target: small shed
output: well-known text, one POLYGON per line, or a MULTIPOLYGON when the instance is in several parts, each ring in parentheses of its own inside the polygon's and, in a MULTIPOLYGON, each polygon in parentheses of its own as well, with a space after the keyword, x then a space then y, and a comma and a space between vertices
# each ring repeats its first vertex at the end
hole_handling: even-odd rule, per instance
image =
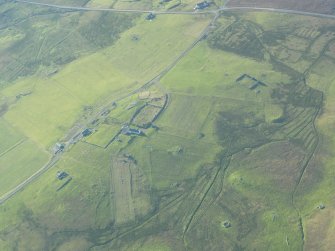
POLYGON ((198 3, 197 3, 194 8, 194 10, 199 10, 204 9, 210 6, 210 3, 206 1, 198 3))
POLYGON ((82 132, 82 136, 85 137, 90 135, 91 133, 92 135, 92 130, 88 128, 83 131, 82 132))
POLYGON ((62 171, 58 171, 56 175, 56 177, 60 180, 61 180, 67 177, 68 175, 66 172, 62 171))
POLYGON ((325 209, 325 206, 322 202, 318 207, 318 209, 322 209, 321 210, 325 209))
POLYGON ((230 221, 227 220, 222 223, 224 224, 222 224, 224 228, 230 228, 231 226, 231 225, 230 221))
POLYGON ((64 150, 65 146, 65 144, 63 143, 56 143, 54 147, 53 148, 53 153, 56 154, 64 150))
POLYGON ((153 13, 151 13, 147 15, 146 20, 149 20, 150 21, 156 18, 156 15, 153 13))
POLYGON ((141 135, 144 133, 141 130, 137 129, 131 128, 128 126, 123 126, 122 129, 122 134, 130 136, 133 135, 141 135))

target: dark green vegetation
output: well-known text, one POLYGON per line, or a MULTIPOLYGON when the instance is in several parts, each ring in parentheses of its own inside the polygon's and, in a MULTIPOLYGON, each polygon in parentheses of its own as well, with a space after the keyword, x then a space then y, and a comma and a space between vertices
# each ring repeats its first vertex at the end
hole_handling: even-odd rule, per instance
POLYGON ((0 198, 42 167, 51 157, 55 164, 30 184, 0 205, 0 250, 257 250, 330 250, 334 245, 335 213, 333 164, 335 91, 334 87, 335 45, 334 21, 311 17, 253 12, 242 14, 224 12, 218 17, 204 36, 203 32, 213 19, 211 15, 182 16, 159 15, 152 21, 145 20, 146 16, 97 12, 59 12, 46 8, 22 8, 17 3, 0 4, 0 10, 7 15, 6 32, 18 29, 18 33, 5 33, 0 36, 2 55, 15 55, 25 71, 4 70, 2 76, 3 85, 0 94, 0 198), (52 156, 56 142, 64 143, 65 149, 52 156), (56 177, 57 172, 65 172, 69 175, 62 180, 56 177), (88 135, 81 134, 88 127, 92 133, 88 135), (25 14, 27 21, 19 21, 25 14), (9 23, 16 18, 19 23, 9 23))
POLYGON ((264 53, 262 43, 258 37, 262 32, 259 26, 253 24, 253 23, 242 20, 238 20, 228 26, 219 27, 214 31, 208 39, 209 45, 211 48, 215 48, 233 52, 258 59, 264 59, 264 53))
POLYGON ((26 77, 37 72, 43 75, 48 76, 56 73, 65 65, 85 54, 92 53, 111 44, 117 40, 121 32, 131 27, 137 15, 127 15, 104 13, 83 13, 26 5, 22 8, 17 9, 15 4, 6 4, 2 3, 0 6, 0 51, 1 55, 0 64, 0 87, 1 89, 19 77, 26 77))

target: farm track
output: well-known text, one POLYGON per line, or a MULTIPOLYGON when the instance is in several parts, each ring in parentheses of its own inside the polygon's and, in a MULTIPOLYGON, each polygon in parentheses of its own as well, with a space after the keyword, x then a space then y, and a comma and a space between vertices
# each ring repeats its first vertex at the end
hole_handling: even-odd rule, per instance
MULTIPOLYGON (((322 111, 322 105, 324 101, 324 94, 325 93, 321 92, 321 105, 313 112, 312 116, 307 116, 310 121, 298 132, 297 136, 303 131, 304 131, 307 126, 311 126, 311 129, 308 130, 308 136, 302 136, 305 147, 309 152, 306 156, 301 166, 301 171, 297 181, 293 190, 291 194, 291 201, 292 205, 296 212, 298 217, 298 224, 301 236, 302 245, 301 246, 301 250, 304 251, 305 249, 305 234, 303 220, 300 209, 295 202, 296 198, 296 194, 302 181, 308 167, 319 147, 320 143, 320 135, 316 127, 315 123, 318 117, 322 111)), ((310 73, 312 69, 321 59, 325 54, 326 51, 329 46, 335 39, 330 39, 324 46, 322 50, 319 55, 313 62, 303 73, 304 76, 306 76, 310 73)))
POLYGON ((15 144, 6 150, 4 152, 0 153, 0 157, 4 156, 4 155, 13 150, 20 145, 26 141, 28 139, 22 139, 15 144))
POLYGON ((139 229, 150 223, 151 221, 155 219, 160 215, 164 213, 173 207, 176 207, 184 198, 183 194, 180 194, 175 198, 159 209, 159 211, 155 211, 152 215, 144 220, 144 221, 129 229, 117 234, 113 237, 104 240, 94 244, 91 248, 106 245, 114 241, 127 235, 128 234, 130 234, 139 229))
POLYGON ((195 209, 191 215, 184 229, 182 237, 184 242, 185 247, 187 247, 185 238, 188 231, 197 213, 203 204, 208 194, 212 188, 218 177, 221 171, 225 172, 227 168, 228 168, 230 163, 231 157, 229 157, 228 160, 228 162, 223 165, 222 164, 222 159, 220 165, 213 178, 208 185, 208 188, 203 195, 203 196, 195 209))
POLYGON ((319 107, 315 113, 311 122, 313 129, 314 134, 315 132, 316 138, 316 142, 313 148, 309 154, 308 153, 307 159, 302 166, 302 170, 300 175, 299 176, 298 181, 294 189, 292 196, 292 200, 298 188, 298 187, 301 183, 302 179, 307 167, 309 164, 317 149, 319 144, 320 138, 319 134, 317 131, 315 124, 315 122, 321 110, 321 107, 319 107))
MULTIPOLYGON (((220 166, 207 186, 208 186, 199 203, 195 209, 192 213, 190 218, 186 225, 184 230, 183 231, 182 237, 184 244, 187 250, 187 248, 186 235, 191 225, 195 219, 196 214, 198 214, 207 196, 212 189, 220 174, 221 172, 220 190, 213 201, 209 203, 208 207, 209 207, 216 203, 222 193, 224 184, 225 184, 224 179, 225 181, 226 174, 230 166, 230 163, 233 156, 245 150, 246 149, 242 149, 238 151, 230 154, 222 159, 221 160, 220 166), (226 164, 225 162, 223 166, 222 163, 225 159, 226 160, 226 164)), ((257 148, 270 143, 283 141, 282 140, 278 140, 278 141, 274 140, 256 147, 253 149, 257 149, 257 148)))
POLYGON ((97 148, 104 149, 106 148, 99 145, 92 143, 88 142, 84 140, 83 142, 82 140, 83 143, 97 148))
MULTIPOLYGON (((291 195, 291 202, 293 207, 296 211, 299 219, 299 227, 301 234, 302 245, 301 249, 302 251, 304 250, 305 238, 305 234, 304 230, 303 221, 300 210, 296 204, 295 205, 295 200, 296 194, 301 183, 304 175, 305 174, 307 169, 317 150, 320 142, 320 136, 316 128, 315 123, 317 118, 320 113, 322 106, 320 106, 315 112, 311 121, 309 124, 311 124, 313 128, 313 131, 312 131, 315 135, 315 142, 311 148, 312 148, 310 152, 306 155, 306 161, 305 161, 301 164, 302 169, 299 176, 295 186, 291 195)), ((324 95, 322 95, 322 102, 320 103, 323 103, 324 97, 324 95)))

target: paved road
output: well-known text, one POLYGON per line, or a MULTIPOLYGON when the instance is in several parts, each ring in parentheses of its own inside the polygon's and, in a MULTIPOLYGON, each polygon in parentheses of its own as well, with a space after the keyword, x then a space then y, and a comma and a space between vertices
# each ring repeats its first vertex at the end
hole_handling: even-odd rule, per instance
POLYGON ((127 13, 146 13, 167 14, 178 14, 183 15, 181 14, 190 15, 199 14, 214 13, 218 11, 216 10, 194 11, 166 11, 152 10, 130 9, 120 9, 104 8, 82 7, 78 6, 56 5, 57 4, 42 3, 33 1, 19 0, 14 0, 14 2, 21 3, 36 5, 55 8, 68 10, 81 11, 99 11, 127 13))
POLYGON ((213 13, 225 11, 248 11, 252 10, 257 11, 267 11, 272 12, 292 14, 312 16, 324 18, 330 18, 335 19, 335 15, 331 15, 311 12, 300 11, 296 10, 284 9, 269 8, 255 7, 226 7, 226 4, 220 8, 215 10, 195 11, 163 11, 151 10, 129 9, 123 9, 101 8, 86 7, 74 6, 60 5, 23 0, 13 0, 18 3, 23 3, 36 5, 50 7, 54 8, 78 11, 101 11, 133 13, 151 13, 153 12, 157 14, 168 14, 191 15, 196 15, 200 14, 213 13))
POLYGON ((17 193, 22 190, 29 184, 35 180, 44 173, 56 164, 59 160, 61 155, 59 154, 60 155, 53 156, 50 161, 41 168, 36 172, 24 181, 18 185, 10 191, 0 197, 0 205, 2 204, 13 196, 17 193))

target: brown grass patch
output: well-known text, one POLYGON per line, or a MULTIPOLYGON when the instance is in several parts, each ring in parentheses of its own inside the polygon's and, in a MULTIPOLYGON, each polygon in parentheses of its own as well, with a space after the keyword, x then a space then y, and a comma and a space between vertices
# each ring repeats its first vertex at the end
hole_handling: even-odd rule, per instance
POLYGON ((325 14, 333 14, 334 12, 335 4, 335 0, 317 0, 319 1, 311 0, 294 0, 296 1, 288 0, 274 0, 270 1, 264 0, 231 0, 227 5, 227 7, 257 7, 270 8, 285 9, 303 11, 309 12, 313 12, 325 14))
POLYGON ((332 250, 335 246, 335 241, 334 237, 335 233, 334 223, 335 215, 335 209, 330 207, 326 205, 326 208, 323 210, 319 210, 317 209, 311 218, 307 220, 306 227, 306 234, 305 249, 306 251, 323 250, 332 250))
POLYGON ((291 191, 298 180, 299 175, 301 170, 301 163, 303 159, 304 155, 302 151, 291 143, 287 142, 274 142, 276 143, 271 143, 254 151, 241 162, 244 163, 240 166, 246 166, 250 169, 253 169, 255 173, 267 179, 272 182, 273 186, 281 190, 286 191, 291 191))

